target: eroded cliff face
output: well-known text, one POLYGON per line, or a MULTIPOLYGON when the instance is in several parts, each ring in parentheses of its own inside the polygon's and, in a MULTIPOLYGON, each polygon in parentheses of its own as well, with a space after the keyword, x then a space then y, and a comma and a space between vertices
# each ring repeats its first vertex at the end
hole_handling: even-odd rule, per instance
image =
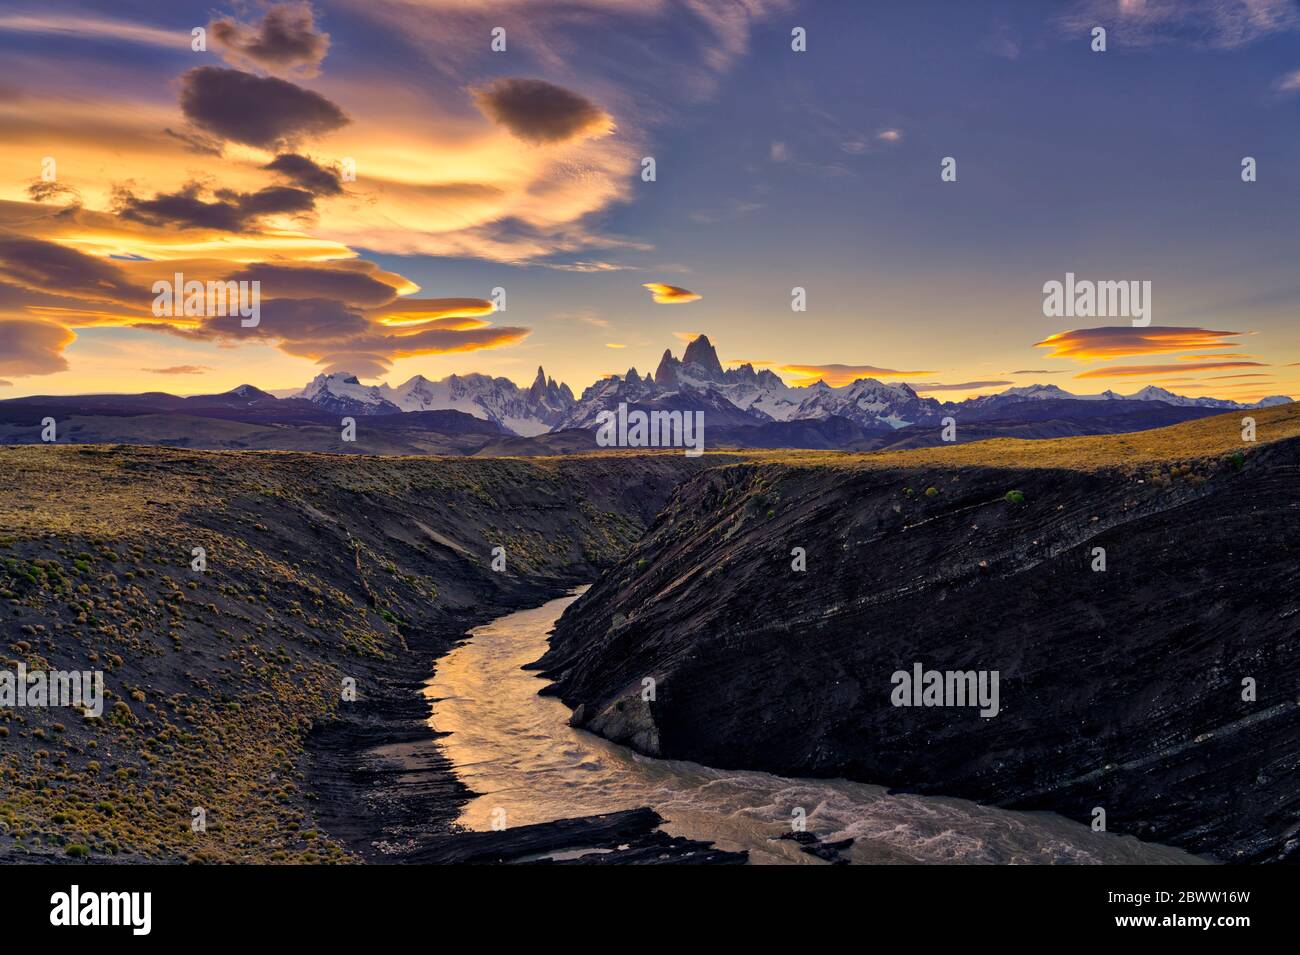
POLYGON ((552 690, 575 709, 574 722, 654 755, 803 776, 842 776, 926 793, 955 795, 1014 807, 1051 809, 1087 822, 1104 808, 1107 828, 1237 861, 1296 860, 1300 824, 1300 438, 1286 437, 1245 451, 1110 467, 944 467, 937 455, 901 467, 741 463, 701 473, 683 483, 637 547, 564 614, 541 666, 557 681, 552 690), (895 706, 893 674, 924 669, 997 673, 998 715, 985 719, 975 706, 895 706), (793 570, 795 547, 806 551, 806 570, 793 570), (1095 570, 1098 547, 1105 551, 1105 571, 1095 570))

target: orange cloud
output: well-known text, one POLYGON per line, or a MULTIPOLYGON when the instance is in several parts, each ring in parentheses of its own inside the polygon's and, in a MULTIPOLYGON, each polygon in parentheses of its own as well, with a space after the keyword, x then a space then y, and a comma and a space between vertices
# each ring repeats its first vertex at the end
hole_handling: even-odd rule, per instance
POLYGON ((1244 362, 1207 362, 1199 364, 1178 365, 1174 364, 1153 365, 1111 366, 1087 370, 1075 375, 1075 379, 1086 379, 1120 377, 1140 377, 1190 371, 1264 366, 1264 363, 1252 361, 1244 362))
POLYGON ((948 391, 957 391, 980 390, 996 387, 1008 386, 1013 383, 1008 380, 988 380, 957 383, 912 383, 912 388, 918 393, 924 393, 948 391))
MULTIPOLYGON (((354 259, 355 252, 335 240, 310 237, 300 232, 252 229, 236 233, 207 228, 180 229, 129 220, 109 212, 77 207, 48 206, 40 203, 0 201, 0 230, 19 231, 28 238, 48 240, 107 261, 109 256, 125 257, 124 261, 156 260, 171 262, 196 259, 244 264, 272 259, 305 263, 354 259)), ((403 292, 417 288, 411 283, 403 292)), ((0 154, 0 167, 5 157, 0 154)))
POLYGON ((280 80, 206 66, 181 80, 182 104, 89 91, 71 98, 37 87, 0 106, 8 149, 0 151, 0 200, 43 199, 26 210, 20 226, 26 234, 32 213, 51 217, 66 213, 57 203, 83 206, 73 221, 40 224, 85 251, 163 258, 206 256, 238 261, 351 257, 357 247, 392 253, 460 256, 512 263, 542 260, 551 268, 615 269, 610 250, 648 250, 647 242, 595 231, 592 216, 631 195, 631 170, 646 149, 635 130, 594 138, 578 135, 526 149, 508 128, 458 107, 465 88, 401 91, 375 80, 322 85, 342 106, 280 80), (125 196, 139 216, 185 224, 185 229, 151 232, 141 224, 126 242, 127 223, 102 219, 125 196), (28 193, 39 173, 32 156, 58 156, 58 182, 28 193), (310 140, 311 166, 279 148, 294 139, 310 140), (228 195, 185 192, 197 176, 228 195), (356 180, 339 178, 348 161, 356 180), (216 230, 213 225, 242 225, 238 232, 216 230))
MULTIPOLYGON (((273 345, 287 354, 316 361, 331 372, 348 371, 365 378, 384 374, 395 359, 502 347, 519 343, 531 332, 528 328, 493 325, 473 315, 443 314, 412 325, 390 327, 344 302, 327 299, 274 299, 261 302, 261 323, 253 328, 242 327, 239 315, 204 317, 198 327, 182 328, 167 324, 156 324, 148 327, 193 340, 232 344, 259 342, 273 345)), ((480 299, 452 300, 468 302, 467 311, 480 311, 489 304, 480 299)), ((431 312, 439 312, 438 304, 427 305, 431 312)), ((442 312, 457 312, 457 308, 442 308, 442 312)), ((449 300, 426 300, 433 304, 449 300)))
POLYGON ((480 317, 492 314, 495 308, 489 300, 474 298, 442 298, 436 299, 406 298, 367 312, 367 316, 379 324, 392 328, 402 328, 418 326, 465 330, 484 327, 489 324, 480 317))
POLYGON ((67 362, 62 353, 65 347, 75 339, 75 334, 66 328, 45 322, 31 320, 0 320, 0 372, 16 375, 39 375, 56 373, 67 369, 67 362))
POLYGON ((651 291, 653 302, 660 304, 675 304, 692 302, 701 299, 701 295, 680 287, 659 283, 643 283, 643 287, 651 291))
POLYGON ((1100 359, 1211 349, 1236 344, 1225 340, 1242 332, 1212 330, 1190 327, 1145 327, 1120 326, 1077 329, 1059 332, 1033 345, 1047 348, 1051 357, 1065 357, 1084 362, 1100 359))
MULTIPOLYGON (((385 313, 396 311, 404 307, 412 311, 427 300, 409 299, 394 301, 399 296, 418 290, 418 286, 399 275, 383 271, 372 263, 361 260, 326 263, 254 263, 223 276, 226 280, 259 282, 262 295, 267 298, 325 298, 341 300, 353 305, 385 313)), ((454 299, 448 301, 457 304, 482 301, 454 299)))
POLYGON ((865 365, 823 364, 825 365, 784 365, 779 368, 780 372, 795 377, 795 386, 804 386, 820 380, 833 387, 851 383, 858 379, 867 377, 882 378, 900 378, 934 374, 934 371, 920 370, 898 370, 865 365))
MULTIPOLYGON (((492 302, 481 298, 417 298, 406 295, 419 287, 403 277, 362 260, 279 262, 253 261, 233 269, 230 262, 202 258, 155 261, 133 257, 115 259, 87 253, 55 241, 0 233, 0 370, 15 375, 50 374, 68 370, 62 350, 75 339, 74 327, 121 326, 143 328, 195 341, 231 345, 258 343, 275 347, 281 352, 365 376, 382 374, 395 359, 515 345, 530 333, 528 328, 493 325, 484 318, 495 311, 492 302), (244 281, 260 283, 261 325, 243 328, 238 315, 184 316, 154 314, 154 281, 174 281, 177 272, 187 281, 244 281)), ((105 229, 122 220, 105 216, 105 229)))
POLYGON ((162 368, 142 368, 141 371, 152 374, 165 375, 191 375, 202 374, 213 369, 209 366, 201 365, 181 365, 162 368))

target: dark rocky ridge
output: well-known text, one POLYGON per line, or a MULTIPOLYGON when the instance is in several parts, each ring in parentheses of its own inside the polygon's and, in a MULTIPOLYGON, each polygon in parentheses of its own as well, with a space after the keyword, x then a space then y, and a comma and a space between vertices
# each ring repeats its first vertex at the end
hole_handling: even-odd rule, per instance
MULTIPOLYGON (((541 665, 557 682, 552 690, 575 709, 574 723, 651 754, 798 776, 847 777, 930 794, 956 795, 1010 807, 1050 809, 1086 822, 1101 805, 1110 829, 1238 862, 1300 859, 1300 768, 1299 537, 1300 438, 1290 437, 1249 452, 1138 467, 940 466, 935 451, 905 467, 742 463, 700 474, 683 485, 640 543, 564 614, 541 665), (999 670, 1001 713, 983 720, 975 708, 893 708, 891 674, 918 662, 938 670, 999 670), (791 571, 791 548, 807 549, 807 572, 791 571), (642 678, 657 679, 657 701, 641 703, 642 678), (1242 701, 1243 677, 1258 681, 1258 702, 1242 701), (1093 547, 1106 549, 1107 572, 1090 570, 1093 547), (1010 490, 1023 492, 1022 505, 1005 500, 1010 490)), ((1223 428, 1225 447, 1241 447, 1235 415, 1165 431, 1173 448, 1187 429, 1223 428)))

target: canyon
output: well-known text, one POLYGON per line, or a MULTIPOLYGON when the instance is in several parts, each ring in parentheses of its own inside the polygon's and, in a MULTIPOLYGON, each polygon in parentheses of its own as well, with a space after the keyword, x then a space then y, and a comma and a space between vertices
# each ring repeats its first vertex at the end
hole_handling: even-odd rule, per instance
POLYGON ((1293 785, 1300 754, 1299 661, 1291 648, 1300 632, 1295 511, 1300 482, 1300 415, 1286 406, 1259 412, 1260 443, 1243 445, 1235 416, 1225 415, 1140 434, 1037 442, 990 441, 950 448, 861 456, 769 456, 708 470, 682 483, 641 541, 562 616, 541 667, 580 726, 654 756, 790 775, 868 780, 904 791, 951 794, 1005 807, 1049 809, 1086 822, 1102 807, 1110 829, 1232 861, 1295 861, 1300 843, 1300 796, 1293 785), (1000 712, 990 720, 969 707, 894 708, 889 675, 918 661, 928 668, 1000 672, 1000 712), (806 571, 789 560, 793 546, 806 549, 806 571), (1094 569, 1097 547, 1107 555, 1103 573, 1094 569), (647 677, 657 688, 652 702, 641 691, 647 677))

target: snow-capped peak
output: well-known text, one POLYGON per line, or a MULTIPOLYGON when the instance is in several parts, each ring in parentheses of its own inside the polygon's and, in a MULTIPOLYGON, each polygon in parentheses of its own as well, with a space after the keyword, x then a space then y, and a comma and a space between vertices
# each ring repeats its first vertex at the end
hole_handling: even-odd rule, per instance
POLYGON ((342 414, 380 414, 395 413, 401 410, 387 396, 387 386, 363 386, 355 375, 345 372, 317 375, 298 396, 332 411, 342 414))
POLYGON ((1047 384, 1033 384, 1033 385, 1009 388, 998 395, 1003 397, 1008 395, 1038 400, 1069 399, 1079 397, 1066 391, 1055 385, 1047 384))
POLYGON ((1012 387, 996 394, 973 398, 956 406, 979 407, 996 406, 1023 400, 1153 401, 1157 401, 1180 407, 1198 407, 1231 410, 1258 406, 1209 397, 1194 398, 1178 395, 1158 386, 1147 386, 1130 395, 1123 395, 1109 389, 1099 394, 1073 394, 1054 385, 1035 384, 1030 386, 1012 387))
POLYGON ((371 386, 361 385, 356 376, 344 372, 318 375, 298 396, 340 413, 373 414, 437 410, 457 410, 483 420, 493 421, 514 434, 530 436, 547 432, 573 404, 573 396, 567 385, 558 385, 539 368, 538 378, 530 389, 522 389, 507 378, 495 378, 481 374, 455 375, 436 381, 417 374, 399 386, 391 387, 385 383, 371 386))
POLYGON ((478 374, 454 375, 435 381, 418 374, 399 386, 361 384, 356 376, 343 372, 318 375, 298 396, 344 414, 381 414, 405 411, 456 410, 494 422, 513 433, 526 436, 573 427, 594 427, 599 412, 627 402, 678 408, 694 406, 732 420, 762 422, 843 417, 867 429, 935 423, 945 415, 976 408, 983 415, 1020 402, 1064 400, 1161 402, 1175 406, 1226 409, 1261 407, 1288 402, 1287 396, 1275 396, 1251 405, 1222 399, 1183 397, 1153 385, 1127 396, 1108 390, 1099 394, 1077 395, 1055 385, 1038 383, 953 403, 920 396, 910 385, 863 378, 835 387, 820 379, 805 386, 791 386, 767 368, 756 372, 751 363, 725 369, 708 337, 701 334, 688 344, 680 361, 666 349, 653 375, 634 369, 596 381, 577 400, 568 386, 548 377, 540 366, 530 386, 521 388, 508 379, 478 374))

